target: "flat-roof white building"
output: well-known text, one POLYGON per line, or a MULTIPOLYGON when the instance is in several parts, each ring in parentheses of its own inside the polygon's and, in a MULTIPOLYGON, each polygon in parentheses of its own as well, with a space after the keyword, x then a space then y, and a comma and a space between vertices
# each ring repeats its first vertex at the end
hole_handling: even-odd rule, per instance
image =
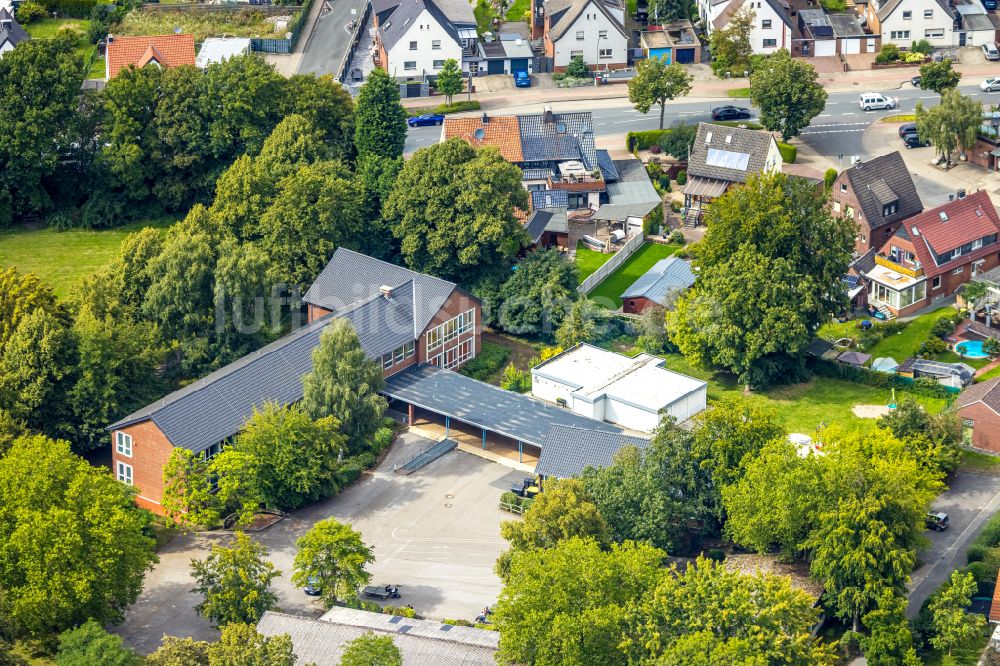
POLYGON ((665 369, 663 359, 647 354, 629 357, 586 344, 580 344, 532 368, 532 395, 556 403, 584 416, 607 421, 638 431, 652 432, 665 414, 673 417, 680 423, 705 410, 707 403, 707 382, 665 369))
POLYGON ((220 63, 230 58, 251 53, 251 40, 247 38, 217 38, 211 37, 205 39, 196 58, 196 67, 203 69, 214 63, 220 63))

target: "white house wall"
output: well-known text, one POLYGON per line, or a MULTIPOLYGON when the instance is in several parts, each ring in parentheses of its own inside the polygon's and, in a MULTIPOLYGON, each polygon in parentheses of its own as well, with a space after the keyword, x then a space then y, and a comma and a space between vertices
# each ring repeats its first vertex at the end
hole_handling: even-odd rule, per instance
POLYGON ((605 417, 608 421, 630 429, 646 432, 651 432, 659 425, 659 413, 639 408, 612 398, 606 398, 605 417))
POLYGON ((433 66, 436 60, 442 62, 448 59, 453 59, 462 64, 462 48, 435 19, 430 13, 424 10, 414 21, 403 37, 387 53, 389 75, 397 78, 418 77, 424 74, 436 74, 441 68, 433 66), (432 43, 436 40, 440 41, 440 49, 434 49, 432 43), (412 61, 416 67, 407 70, 405 64, 412 61), (416 50, 410 50, 410 42, 416 42, 416 50))
POLYGON ((559 67, 568 67, 574 52, 580 51, 587 65, 622 64, 628 62, 628 40, 619 31, 622 25, 618 25, 595 5, 590 3, 554 45, 554 66, 559 67), (599 49, 612 49, 611 58, 599 58, 599 49), (606 30, 607 37, 599 38, 600 30, 606 30), (577 39, 577 33, 583 31, 583 39, 577 39))
POLYGON ((926 39, 933 47, 945 47, 954 45, 953 20, 935 0, 908 0, 900 5, 881 22, 882 43, 892 43, 902 47, 910 47, 912 42, 926 39), (936 31, 941 37, 929 37, 927 31, 936 31), (904 18, 905 12, 911 12, 910 18, 904 18), (927 11, 931 12, 929 18, 924 16, 927 11))

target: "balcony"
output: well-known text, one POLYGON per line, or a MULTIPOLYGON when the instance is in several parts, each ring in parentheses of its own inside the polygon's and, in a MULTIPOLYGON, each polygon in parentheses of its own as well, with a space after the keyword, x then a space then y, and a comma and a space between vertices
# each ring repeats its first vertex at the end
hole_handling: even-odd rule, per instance
POLYGON ((568 175, 552 175, 548 177, 548 188, 554 190, 561 190, 577 192, 596 192, 605 191, 606 184, 603 178, 596 178, 589 174, 570 174, 568 175))
POLYGON ((918 266, 906 266, 882 255, 875 255, 876 264, 890 270, 912 278, 921 278, 924 274, 923 270, 918 266))

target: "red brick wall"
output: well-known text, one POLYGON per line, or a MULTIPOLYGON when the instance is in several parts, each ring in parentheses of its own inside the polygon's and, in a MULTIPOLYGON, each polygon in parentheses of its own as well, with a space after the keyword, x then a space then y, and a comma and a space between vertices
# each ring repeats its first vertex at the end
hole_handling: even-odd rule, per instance
POLYGON ((1000 416, 981 403, 974 403, 957 411, 962 419, 968 419, 974 422, 973 428, 972 447, 995 453, 1000 453, 1000 416))
POLYGON ((857 198, 846 175, 846 172, 842 172, 834 183, 831 194, 831 202, 839 202, 841 210, 832 214, 846 217, 846 206, 852 207, 854 214, 854 218, 857 223, 855 250, 859 255, 865 253, 873 247, 879 248, 889 239, 899 226, 899 222, 883 225, 870 229, 869 224, 865 219, 857 198), (841 191, 842 185, 846 185, 846 191, 841 191))
POLYGON ((308 323, 311 323, 325 316, 332 311, 310 304, 309 304, 307 309, 308 311, 308 323))
POLYGON ((470 309, 475 309, 475 325, 473 331, 459 336, 434 350, 432 355, 436 355, 454 347, 471 338, 475 339, 473 356, 478 355, 481 348, 482 311, 480 302, 460 289, 455 289, 435 316, 421 334, 417 342, 416 362, 427 362, 426 335, 429 330, 449 320, 470 309))
POLYGON ((115 443, 115 432, 111 432, 112 444, 112 472, 117 475, 117 464, 120 461, 133 466, 133 482, 138 492, 137 504, 160 515, 164 515, 161 504, 163 489, 163 470, 169 459, 174 447, 158 427, 151 421, 144 421, 121 429, 125 433, 132 436, 132 456, 128 457, 118 453, 115 443))
POLYGON ((622 309, 624 313, 639 314, 643 312, 647 308, 657 304, 643 297, 639 298, 635 298, 623 299, 622 309))

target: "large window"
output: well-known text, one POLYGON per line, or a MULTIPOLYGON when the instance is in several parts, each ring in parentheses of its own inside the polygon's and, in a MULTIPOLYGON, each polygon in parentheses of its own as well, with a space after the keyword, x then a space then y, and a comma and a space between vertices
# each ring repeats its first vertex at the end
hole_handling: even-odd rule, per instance
POLYGON ((118 462, 116 468, 116 476, 117 480, 128 485, 133 485, 133 468, 132 466, 122 462, 118 462))
POLYGON ((891 31, 890 35, 892 40, 906 40, 910 38, 910 30, 903 30, 901 31, 891 31))
POLYGON ((925 38, 930 39, 938 39, 943 38, 945 33, 944 29, 929 29, 925 31, 925 38))
POLYGON ((871 294, 875 299, 883 302, 894 308, 899 309, 907 307, 926 298, 926 282, 922 281, 902 291, 897 291, 890 288, 877 282, 873 282, 872 287, 871 294))
POLYGON ((467 340, 463 341, 457 346, 447 350, 432 357, 429 362, 433 365, 447 369, 453 368, 462 364, 475 356, 475 338, 467 340))
POLYGON ((599 58, 604 59, 610 59, 612 56, 612 49, 608 48, 604 50, 603 48, 599 50, 599 58))
POLYGON ((439 348, 444 344, 473 329, 475 325, 475 309, 470 309, 434 328, 429 330, 426 337, 426 341, 428 357, 431 356, 431 352, 439 348))
POLYGON ((404 70, 415 70, 416 68, 416 61, 404 61, 404 70))
POLYGON ((381 360, 383 369, 387 370, 394 366, 399 364, 413 356, 415 352, 415 342, 409 342, 404 345, 397 348, 391 352, 382 355, 381 360))
POLYGON ((132 457, 132 439, 131 435, 119 431, 115 433, 116 445, 116 452, 127 457, 132 457))

